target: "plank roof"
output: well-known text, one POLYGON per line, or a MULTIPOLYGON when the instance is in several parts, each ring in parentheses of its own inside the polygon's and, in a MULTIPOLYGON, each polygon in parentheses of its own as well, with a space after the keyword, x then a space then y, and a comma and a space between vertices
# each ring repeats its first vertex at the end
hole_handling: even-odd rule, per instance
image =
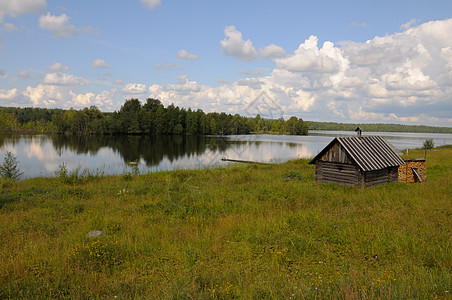
POLYGON ((334 139, 308 163, 313 164, 318 160, 336 143, 340 144, 350 156, 355 163, 364 171, 371 171, 383 169, 389 167, 395 167, 404 164, 404 162, 395 151, 395 147, 393 146, 383 138, 379 136, 369 136, 365 137, 342 137, 334 139))

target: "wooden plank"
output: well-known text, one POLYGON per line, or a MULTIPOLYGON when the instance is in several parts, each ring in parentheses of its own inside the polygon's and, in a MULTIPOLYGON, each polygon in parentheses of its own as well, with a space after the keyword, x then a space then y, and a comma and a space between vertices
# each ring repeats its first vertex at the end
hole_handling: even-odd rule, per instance
POLYGON ((413 172, 417 178, 417 179, 419 182, 423 182, 427 181, 425 179, 416 167, 413 167, 411 168, 413 172))

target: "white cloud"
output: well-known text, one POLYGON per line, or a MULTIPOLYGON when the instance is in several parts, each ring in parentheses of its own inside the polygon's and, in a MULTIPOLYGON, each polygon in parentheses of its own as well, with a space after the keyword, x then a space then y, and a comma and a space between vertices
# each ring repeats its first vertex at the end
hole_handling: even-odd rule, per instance
POLYGON ((72 91, 69 91, 69 95, 71 96, 72 100, 70 104, 71 107, 86 107, 94 105, 101 109, 106 110, 113 110, 113 99, 116 93, 116 89, 111 89, 110 91, 104 90, 99 94, 95 94, 91 92, 78 94, 72 91))
POLYGON ((52 85, 73 86, 81 86, 87 84, 88 82, 86 79, 69 74, 63 73, 48 73, 44 78, 41 83, 47 85, 52 85))
POLYGON ((6 14, 7 16, 16 17, 25 14, 36 14, 41 12, 45 10, 47 5, 46 0, 0 0, 0 22, 6 14))
POLYGON ((159 0, 140 0, 142 4, 143 4, 149 8, 151 10, 160 5, 161 3, 161 1, 159 0))
POLYGON ((32 102, 34 106, 44 105, 45 106, 50 106, 59 102, 63 100, 64 90, 59 87, 51 85, 38 84, 38 86, 34 88, 30 86, 28 86, 23 94, 26 97, 32 102))
POLYGON ((274 44, 270 44, 264 48, 259 50, 260 53, 263 58, 268 59, 283 58, 287 56, 287 54, 282 47, 278 46, 274 44))
POLYGON ((108 68, 109 66, 109 65, 105 60, 98 58, 97 58, 91 62, 91 66, 95 68, 108 68))
POLYGON ((192 54, 187 51, 183 49, 179 51, 178 51, 177 55, 179 58, 186 59, 196 60, 198 59, 198 55, 196 54, 192 54))
POLYGON ((47 70, 54 71, 65 71, 69 70, 69 66, 63 64, 59 62, 55 62, 55 63, 46 67, 47 70))
POLYGON ((154 67, 155 69, 160 70, 171 70, 182 69, 179 65, 170 63, 166 63, 168 64, 155 64, 154 67))
POLYGON ((141 95, 146 93, 147 92, 147 88, 146 85, 142 84, 134 83, 129 83, 122 89, 122 93, 126 94, 127 95, 141 95))
POLYGON ((75 26, 69 23, 70 17, 65 14, 61 14, 60 16, 52 15, 48 12, 47 14, 40 17, 39 20, 39 27, 42 29, 49 30, 55 37, 68 38, 74 36, 77 32, 75 26))
POLYGON ((333 43, 328 41, 324 43, 322 48, 319 49, 317 45, 318 41, 318 38, 314 36, 310 36, 309 39, 305 40, 294 53, 286 58, 274 59, 278 68, 285 69, 292 72, 304 72, 327 73, 333 73, 347 68, 349 63, 347 59, 342 54, 341 50, 335 47, 333 43))
POLYGON ((30 79, 31 77, 30 73, 26 70, 21 70, 20 72, 19 70, 18 76, 21 78, 26 79, 30 79))
POLYGON ((249 40, 244 41, 242 38, 242 33, 235 28, 235 26, 228 26, 224 29, 224 33, 226 37, 225 39, 220 41, 222 49, 226 55, 234 56, 236 58, 241 60, 250 61, 258 58, 258 54, 251 41, 249 40))
POLYGON ((18 90, 15 88, 13 89, 6 90, 4 89, 0 89, 0 100, 11 100, 16 98, 18 94, 18 90))

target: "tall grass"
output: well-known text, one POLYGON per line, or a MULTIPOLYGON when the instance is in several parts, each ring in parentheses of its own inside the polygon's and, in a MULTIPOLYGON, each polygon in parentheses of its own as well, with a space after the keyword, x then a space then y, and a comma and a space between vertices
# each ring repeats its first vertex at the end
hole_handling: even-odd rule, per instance
MULTIPOLYGON (((428 152, 427 161, 428 182, 420 184, 395 183, 364 189, 314 183, 314 169, 304 159, 277 165, 249 165, 215 169, 165 172, 142 175, 107 176, 68 174, 49 178, 37 178, 15 183, 1 181, 0 202, 0 298, 77 298, 232 299, 236 298, 273 299, 338 298, 357 299, 402 299, 451 298, 452 237, 452 148, 443 148, 428 152), (99 229, 106 234, 96 239, 87 238, 87 232, 99 229)), ((411 151, 409 157, 423 157, 424 151, 411 151)))

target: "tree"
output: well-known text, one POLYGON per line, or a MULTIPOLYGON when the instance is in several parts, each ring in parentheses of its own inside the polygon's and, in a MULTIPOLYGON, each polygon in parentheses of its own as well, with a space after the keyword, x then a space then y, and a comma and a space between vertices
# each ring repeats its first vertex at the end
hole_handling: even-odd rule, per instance
POLYGON ((141 132, 139 121, 139 113, 141 109, 141 102, 137 99, 128 99, 121 108, 119 113, 121 122, 121 132, 127 134, 140 134, 141 132))
POLYGON ((1 177, 9 179, 18 180, 23 174, 18 167, 18 163, 17 159, 14 154, 12 154, 9 150, 5 155, 3 163, 0 166, 0 173, 1 177))
POLYGON ((426 139, 423 145, 423 149, 426 150, 430 150, 434 148, 434 144, 433 139, 429 138, 427 139, 426 139))
POLYGON ((433 139, 429 138, 427 139, 426 139, 423 145, 423 149, 425 150, 424 157, 425 159, 427 155, 427 151, 432 149, 434 148, 434 144, 433 139))

